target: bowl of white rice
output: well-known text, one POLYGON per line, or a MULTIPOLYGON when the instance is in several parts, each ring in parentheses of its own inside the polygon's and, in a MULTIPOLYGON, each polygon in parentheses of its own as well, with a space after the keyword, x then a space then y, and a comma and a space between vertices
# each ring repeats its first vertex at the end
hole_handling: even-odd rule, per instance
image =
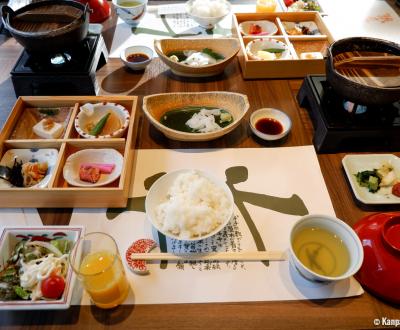
POLYGON ((207 29, 212 29, 220 21, 231 12, 231 5, 228 1, 224 0, 189 0, 186 4, 186 9, 189 16, 201 26, 207 29))
POLYGON ((153 184, 148 193, 145 202, 146 215, 149 220, 156 229, 168 237, 179 240, 194 241, 207 238, 222 230, 231 219, 233 215, 234 202, 232 193, 226 183, 205 172, 198 170, 183 169, 165 174, 153 184))

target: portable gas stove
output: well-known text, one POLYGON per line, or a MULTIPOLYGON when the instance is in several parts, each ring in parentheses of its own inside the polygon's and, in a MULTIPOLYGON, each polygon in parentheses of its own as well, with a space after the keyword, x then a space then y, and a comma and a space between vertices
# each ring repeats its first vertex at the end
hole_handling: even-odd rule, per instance
POLYGON ((322 75, 312 75, 305 78, 297 96, 299 105, 308 109, 315 131, 313 142, 316 150, 320 153, 343 151, 376 151, 383 150, 387 151, 400 149, 400 101, 392 104, 379 107, 375 107, 359 105, 353 103, 345 100, 336 93, 326 80, 326 77, 322 75))
POLYGON ((95 75, 96 71, 106 63, 108 55, 103 38, 100 34, 89 34, 83 41, 75 46, 65 50, 56 54, 31 54, 24 50, 10 74, 12 79, 16 96, 25 95, 94 95, 98 94, 99 88, 95 75))

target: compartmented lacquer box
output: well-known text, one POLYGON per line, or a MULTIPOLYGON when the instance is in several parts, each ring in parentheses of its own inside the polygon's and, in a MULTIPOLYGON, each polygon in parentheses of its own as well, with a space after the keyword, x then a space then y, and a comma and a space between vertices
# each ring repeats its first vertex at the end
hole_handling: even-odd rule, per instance
MULTIPOLYGON (((123 207, 127 204, 133 157, 135 118, 137 96, 58 96, 54 97, 30 96, 23 96, 18 99, 0 135, 1 165, 12 166, 13 158, 25 162, 43 162, 47 163, 48 168, 44 178, 37 184, 30 187, 18 187, 0 178, 0 207, 123 207), (75 121, 83 104, 115 104, 125 111, 125 121, 127 126, 121 137, 83 138, 77 131, 75 121), (72 155, 90 154, 80 159, 83 161, 97 163, 96 154, 101 154, 100 160, 106 160, 114 166, 109 174, 101 174, 100 183, 80 182, 79 173, 73 173, 77 178, 77 184, 72 185, 65 177, 66 160, 72 155), (39 126, 47 124, 49 121, 52 128, 46 130, 54 135, 47 136, 39 126), (57 128, 61 128, 59 132, 54 132, 57 128)), ((75 172, 80 172, 78 167, 75 172)))
POLYGON ((334 40, 331 34, 324 23, 321 16, 318 12, 277 12, 273 13, 236 13, 233 17, 234 34, 239 38, 241 49, 238 56, 244 78, 250 79, 259 78, 280 78, 303 77, 309 74, 325 74, 325 69, 324 58, 327 49, 334 40), (270 39, 276 40, 286 45, 288 52, 281 58, 264 60, 256 58, 253 53, 249 52, 249 43, 254 44, 256 40, 267 40, 270 39), (277 32, 273 35, 251 34, 247 35, 243 35, 240 24, 246 22, 254 22, 253 26, 257 26, 259 21, 268 21, 276 24, 277 32), (316 55, 322 55, 319 57, 312 57, 316 55))

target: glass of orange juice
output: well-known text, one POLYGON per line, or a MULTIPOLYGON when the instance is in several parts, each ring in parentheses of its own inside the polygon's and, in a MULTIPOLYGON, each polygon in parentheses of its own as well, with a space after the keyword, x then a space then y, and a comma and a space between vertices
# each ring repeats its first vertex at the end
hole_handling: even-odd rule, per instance
POLYGON ((94 232, 88 234, 76 242, 69 256, 77 256, 74 258, 70 257, 70 264, 73 270, 77 275, 94 304, 99 307, 106 309, 115 307, 121 304, 126 298, 129 292, 130 287, 126 277, 125 273, 116 242, 110 235, 99 232, 94 232))
POLYGON ((275 12, 277 5, 277 4, 276 0, 257 0, 256 5, 256 12, 264 13, 267 12, 275 12))

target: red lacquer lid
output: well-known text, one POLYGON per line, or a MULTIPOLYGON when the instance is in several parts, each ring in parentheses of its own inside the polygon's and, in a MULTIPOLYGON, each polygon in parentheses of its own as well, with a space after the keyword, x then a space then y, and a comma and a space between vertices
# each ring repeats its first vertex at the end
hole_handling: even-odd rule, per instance
POLYGON ((381 213, 373 214, 363 218, 354 225, 354 229, 358 235, 362 243, 364 251, 364 261, 359 271, 355 276, 360 283, 368 290, 372 293, 388 301, 396 303, 400 303, 400 212, 392 212, 390 213, 381 213))

